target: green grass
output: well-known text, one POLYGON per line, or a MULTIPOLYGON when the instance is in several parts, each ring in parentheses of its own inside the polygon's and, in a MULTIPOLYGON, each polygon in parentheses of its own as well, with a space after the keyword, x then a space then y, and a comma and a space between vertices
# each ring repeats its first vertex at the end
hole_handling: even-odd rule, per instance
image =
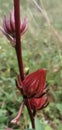
MULTIPOLYGON (((51 96, 53 96, 54 100, 54 102, 50 103, 50 104, 46 109, 39 113, 38 114, 39 117, 41 121, 45 124, 45 119, 46 117, 49 122, 49 126, 45 129, 49 128, 49 127, 51 123, 54 125, 51 125, 54 130, 56 126, 56 129, 58 130, 58 124, 62 124, 60 123, 62 119, 61 117, 62 113, 56 106, 58 103, 61 104, 62 98, 62 92, 61 94, 62 88, 62 64, 62 54, 61 56, 62 51, 62 47, 59 41, 58 41, 54 35, 54 38, 45 20, 35 7, 35 5, 30 1, 26 0, 24 4, 23 0, 22 1, 22 6, 21 10, 22 20, 25 16, 25 14, 28 18, 28 29, 25 35, 25 36, 22 37, 22 41, 23 55, 24 69, 29 68, 29 71, 32 72, 39 68, 45 67, 48 71, 47 76, 47 82, 49 83, 49 87, 51 96), (55 85, 56 89, 54 91, 54 87, 55 85)), ((25 128, 29 123, 29 117, 26 117, 27 113, 26 108, 24 111, 24 116, 22 116, 22 118, 20 122, 21 125, 19 126, 15 126, 10 124, 10 120, 15 117, 18 109, 22 100, 22 98, 20 95, 19 91, 16 89, 15 84, 15 80, 17 76, 18 72, 18 66, 16 57, 14 49, 12 48, 10 44, 4 36, 0 33, 0 126, 2 129, 5 125, 13 128, 16 129, 23 129, 24 125, 23 122, 25 122, 25 128), (22 128, 21 127, 22 124, 22 128)), ((60 36, 62 35, 62 0, 47 0, 49 1, 43 0, 44 5, 49 17, 51 22, 53 26, 57 31, 60 36)), ((9 15, 9 13, 12 8, 12 2, 14 1, 4 0, 0 0, 0 25, 2 25, 2 21, 3 17, 5 14, 9 15)))

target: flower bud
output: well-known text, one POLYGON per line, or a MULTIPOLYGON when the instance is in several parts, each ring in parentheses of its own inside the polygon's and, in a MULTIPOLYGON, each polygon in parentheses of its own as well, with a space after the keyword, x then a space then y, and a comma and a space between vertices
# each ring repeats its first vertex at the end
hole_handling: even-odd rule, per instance
MULTIPOLYGON (((0 29, 7 38, 12 44, 13 45, 15 45, 16 39, 15 25, 14 11, 14 8, 13 10, 10 14, 10 19, 7 19, 5 15, 3 21, 3 28, 0 28, 0 29)), ((27 21, 28 23, 27 18, 25 18, 23 23, 20 23, 20 36, 24 34, 27 28, 27 21)))

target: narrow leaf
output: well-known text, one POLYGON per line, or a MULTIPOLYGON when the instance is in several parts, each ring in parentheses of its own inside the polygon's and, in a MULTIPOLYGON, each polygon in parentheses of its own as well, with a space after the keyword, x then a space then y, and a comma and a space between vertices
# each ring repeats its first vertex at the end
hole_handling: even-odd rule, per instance
POLYGON ((41 123, 40 122, 38 118, 35 118, 35 124, 36 130, 45 130, 44 125, 41 123))

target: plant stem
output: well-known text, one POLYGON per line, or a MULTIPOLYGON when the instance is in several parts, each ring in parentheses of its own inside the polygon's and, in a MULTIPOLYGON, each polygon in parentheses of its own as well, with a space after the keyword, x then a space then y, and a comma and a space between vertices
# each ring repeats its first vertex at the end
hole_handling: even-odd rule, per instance
POLYGON ((20 107, 19 111, 17 115, 11 122, 11 123, 16 124, 20 123, 19 122, 19 120, 21 116, 24 105, 24 103, 23 101, 20 107))
MULTIPOLYGON (((25 80, 24 79, 24 71, 23 66, 22 53, 21 43, 20 38, 21 40, 20 35, 20 23, 21 25, 20 16, 20 0, 14 0, 14 11, 15 21, 16 35, 16 47, 15 47, 18 61, 19 68, 21 81, 25 80)), ((34 118, 29 105, 28 99, 27 98, 25 103, 27 107, 30 117, 32 125, 32 128, 36 129, 35 128, 34 118)))
POLYGON ((14 0, 14 9, 15 21, 16 35, 16 47, 15 47, 18 61, 19 68, 21 81, 22 80, 24 80, 24 71, 23 66, 22 55, 21 42, 21 38, 20 34, 21 36, 20 29, 20 23, 21 25, 20 16, 20 0, 14 0))
POLYGON ((29 104, 28 99, 23 100, 25 101, 25 105, 27 106, 27 111, 28 109, 29 115, 31 120, 32 128, 35 129, 35 122, 34 117, 29 104))

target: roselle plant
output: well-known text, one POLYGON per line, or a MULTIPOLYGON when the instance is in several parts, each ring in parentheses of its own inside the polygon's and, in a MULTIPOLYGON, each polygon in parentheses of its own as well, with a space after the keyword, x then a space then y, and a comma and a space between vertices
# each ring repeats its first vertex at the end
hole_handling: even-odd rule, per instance
POLYGON ((24 74, 24 70, 22 54, 21 40, 22 36, 26 31, 27 27, 27 22, 28 22, 26 18, 25 17, 24 22, 21 22, 20 13, 20 0, 13 0, 14 2, 14 7, 11 13, 10 14, 10 19, 8 20, 5 15, 3 19, 3 27, 1 28, 0 29, 10 42, 12 46, 13 46, 16 51, 17 58, 18 62, 19 72, 18 78, 16 82, 16 87, 20 90, 21 94, 22 92, 23 100, 20 107, 17 117, 12 120, 11 123, 17 124, 21 116, 24 106, 24 105, 26 106, 31 120, 32 128, 35 129, 35 116, 37 111, 41 109, 42 109, 48 105, 48 101, 47 94, 48 88, 46 84, 46 69, 44 68, 42 68, 32 73, 25 76, 24 74))

